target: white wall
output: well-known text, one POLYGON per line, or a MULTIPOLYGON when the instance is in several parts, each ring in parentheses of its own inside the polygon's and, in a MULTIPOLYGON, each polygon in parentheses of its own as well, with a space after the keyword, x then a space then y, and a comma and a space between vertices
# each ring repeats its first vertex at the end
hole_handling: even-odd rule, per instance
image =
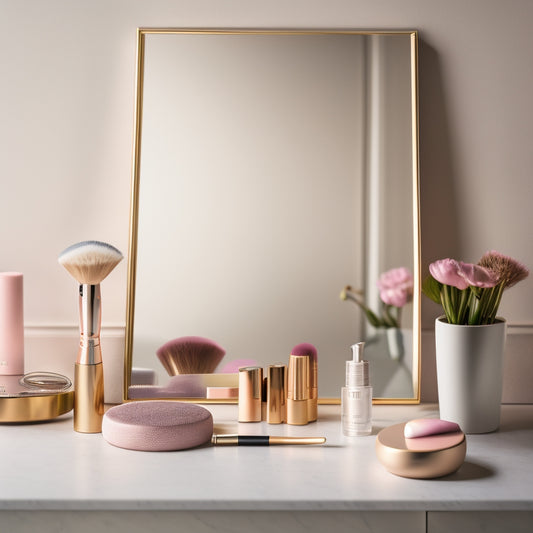
MULTIPOLYGON (((473 262, 487 249, 497 249, 533 266, 532 225, 533 108, 531 104, 533 65, 531 61, 533 5, 529 0, 370 1, 366 0, 272 0, 268 1, 102 0, 0 0, 0 70, 0 213, 0 270, 21 270, 25 275, 25 316, 27 325, 46 326, 77 323, 76 284, 56 262, 57 255, 66 245, 88 238, 100 238, 127 252, 134 80, 135 28, 141 26, 222 27, 273 27, 413 29, 420 30, 420 124, 423 269, 434 259, 450 256, 473 262)), ((103 284, 104 322, 110 326, 124 323, 126 268, 124 261, 103 284)), ((529 279, 507 293, 501 310, 511 323, 533 325, 533 279, 529 279)), ((531 342, 510 342, 507 362, 527 371, 531 342)), ((430 334, 424 340, 425 399, 435 398, 430 334)), ((423 327, 430 329, 439 308, 423 301, 423 327)))

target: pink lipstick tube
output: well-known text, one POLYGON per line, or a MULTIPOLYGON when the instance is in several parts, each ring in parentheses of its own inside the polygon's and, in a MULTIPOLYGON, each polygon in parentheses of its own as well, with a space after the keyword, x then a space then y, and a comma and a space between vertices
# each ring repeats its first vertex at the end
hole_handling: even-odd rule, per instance
POLYGON ((16 272, 2 272, 0 275, 0 375, 20 375, 24 374, 24 330, 23 307, 23 274, 16 272))

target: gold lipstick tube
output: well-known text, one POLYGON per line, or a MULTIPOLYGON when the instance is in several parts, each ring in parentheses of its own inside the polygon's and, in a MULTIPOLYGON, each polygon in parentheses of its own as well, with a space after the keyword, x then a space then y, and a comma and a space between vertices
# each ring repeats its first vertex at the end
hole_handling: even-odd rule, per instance
POLYGON ((318 366, 316 358, 309 357, 309 389, 308 412, 308 421, 311 422, 316 421, 318 417, 318 378, 317 376, 318 366))
POLYGON ((283 364, 277 364, 268 366, 267 373, 267 422, 270 424, 280 424, 286 422, 286 408, 287 386, 287 367, 283 364))
POLYGON ((261 395, 262 399, 261 404, 261 419, 262 421, 266 421, 268 416, 267 413, 267 398, 268 394, 267 389, 268 386, 267 381, 268 381, 266 376, 263 376, 262 383, 262 390, 261 395))
POLYGON ((309 378, 309 357, 296 355, 291 354, 289 358, 288 383, 287 408, 287 423, 293 425, 304 425, 308 423, 309 378))
POLYGON ((263 369, 260 367, 241 367, 239 373, 238 422, 261 422, 262 418, 262 403, 263 369))

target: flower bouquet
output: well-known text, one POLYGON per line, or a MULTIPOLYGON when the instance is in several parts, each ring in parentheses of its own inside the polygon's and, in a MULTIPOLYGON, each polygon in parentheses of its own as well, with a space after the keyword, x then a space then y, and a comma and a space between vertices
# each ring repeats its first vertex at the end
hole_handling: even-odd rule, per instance
POLYGON ((424 280, 422 288, 423 293, 436 302, 441 304, 449 324, 476 325, 491 324, 495 322, 497 313, 504 290, 513 286, 528 276, 529 272, 525 266, 517 261, 496 251, 490 251, 483 255, 478 264, 466 263, 452 259, 444 259, 431 263, 429 267, 430 275, 424 280))
POLYGON ((409 269, 403 267, 395 268, 383 273, 378 280, 377 285, 380 291, 380 297, 382 302, 381 313, 376 313, 366 305, 360 292, 353 289, 348 284, 341 292, 340 296, 341 300, 351 300, 362 309, 369 323, 376 328, 399 328, 401 321, 401 311, 404 306, 413 299, 413 277, 409 269))

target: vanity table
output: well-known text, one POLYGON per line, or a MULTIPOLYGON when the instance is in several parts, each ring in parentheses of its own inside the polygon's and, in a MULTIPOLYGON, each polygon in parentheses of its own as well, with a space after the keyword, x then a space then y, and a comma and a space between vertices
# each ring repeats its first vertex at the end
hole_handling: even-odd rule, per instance
POLYGON ((1 473, 0 496, 0 531, 94 531, 133 532, 149 530, 199 532, 222 531, 235 532, 276 530, 285 532, 346 531, 442 532, 447 531, 533 531, 533 405, 503 405, 501 429, 493 434, 469 435, 466 462, 456 473, 439 480, 414 480, 397 477, 387 472, 377 460, 374 449, 376 434, 381 428, 414 418, 439 416, 436 405, 422 404, 409 406, 379 405, 373 409, 374 430, 372 436, 346 438, 340 432, 340 407, 336 405, 319 405, 319 422, 305 426, 271 425, 264 423, 236 423, 237 405, 207 405, 213 414, 216 433, 327 436, 327 442, 324 446, 218 447, 207 446, 180 452, 137 452, 112 447, 98 434, 81 434, 73 431, 71 413, 49 423, 0 426, 1 473))

